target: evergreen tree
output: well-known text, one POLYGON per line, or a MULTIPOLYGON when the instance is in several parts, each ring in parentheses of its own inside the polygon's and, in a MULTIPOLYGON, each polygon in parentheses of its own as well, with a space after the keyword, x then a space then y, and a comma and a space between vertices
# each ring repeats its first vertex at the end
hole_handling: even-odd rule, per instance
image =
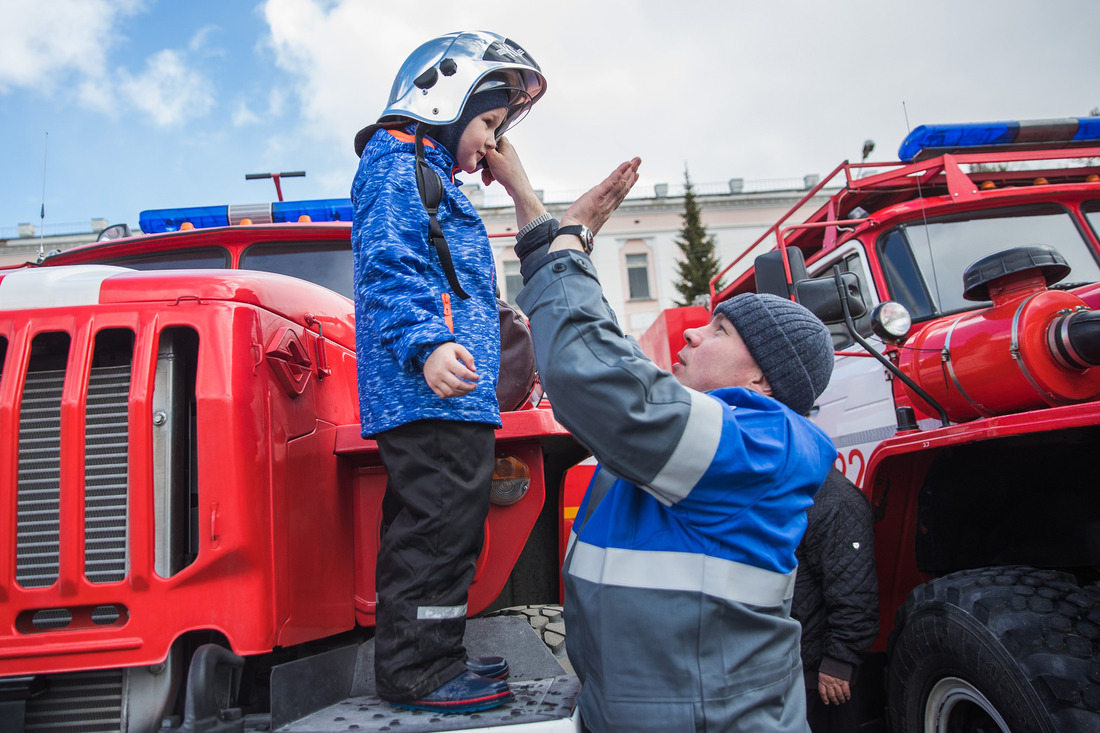
MULTIPOLYGON (((677 264, 679 278, 675 286, 681 297, 675 304, 679 306, 692 305, 698 295, 710 295, 710 281, 720 270, 716 254, 715 241, 701 221, 701 213, 694 192, 687 166, 685 166, 684 178, 685 182, 683 225, 676 243, 682 254, 682 258, 677 264)), ((716 288, 721 289, 722 283, 718 282, 716 288)))

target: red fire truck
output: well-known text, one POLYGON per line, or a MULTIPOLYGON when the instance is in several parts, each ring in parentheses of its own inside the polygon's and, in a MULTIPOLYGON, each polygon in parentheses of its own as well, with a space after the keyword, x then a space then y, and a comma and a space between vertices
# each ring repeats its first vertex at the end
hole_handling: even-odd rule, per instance
MULTIPOLYGON (((397 711, 373 697, 372 644, 375 559, 385 478, 374 443, 359 436, 348 201, 334 200, 143 212, 140 237, 113 227, 102 241, 53 255, 34 265, 0 270, 0 732, 61 730, 94 732, 311 730, 443 730, 511 724, 516 731, 577 730, 572 702, 579 685, 523 620, 507 615, 471 621, 467 642, 471 653, 509 656, 516 701, 496 711, 441 722, 429 714, 397 711)), ((492 506, 468 606, 472 614, 502 607, 560 603, 560 554, 578 500, 562 491, 565 471, 585 455, 531 388, 533 355, 502 366, 503 380, 525 385, 506 406, 498 439, 492 506)), ((560 624, 552 608, 528 612, 541 624, 560 624)))
MULTIPOLYGON (((798 299, 829 323, 837 350, 834 375, 810 417, 829 433, 838 448, 837 466, 868 495, 873 505, 882 630, 860 678, 865 720, 884 719, 891 731, 1100 731, 1100 501, 1096 494, 1100 447, 1100 117, 1078 119, 920 127, 904 141, 896 163, 841 164, 745 253, 763 255, 725 268, 731 285, 711 294, 714 303, 751 290, 798 299), (799 212, 813 195, 835 191, 814 213, 799 212)), ((682 330, 710 319, 705 307, 667 311, 642 339, 643 348, 667 368, 683 345, 682 330)))

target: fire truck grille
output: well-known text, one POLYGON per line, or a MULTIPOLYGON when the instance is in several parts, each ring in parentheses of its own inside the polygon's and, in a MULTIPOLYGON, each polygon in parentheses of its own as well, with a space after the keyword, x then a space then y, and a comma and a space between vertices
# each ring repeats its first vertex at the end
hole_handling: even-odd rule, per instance
POLYGON ((56 581, 59 572, 60 460, 60 405, 65 371, 43 370, 27 372, 20 414, 18 480, 16 580, 25 588, 46 587, 56 581))
POLYGON ((128 415, 127 406, 131 371, 129 365, 119 366, 93 368, 90 378, 87 404, 85 446, 85 575, 92 582, 114 582, 126 578, 127 556, 128 415))
MULTIPOLYGON (((120 366, 96 366, 90 372, 85 420, 85 526, 84 571, 90 582, 117 582, 127 575, 128 398, 131 367, 127 364, 120 366)), ((16 580, 25 588, 47 587, 58 579, 60 558, 60 499, 61 397, 66 371, 50 370, 27 371, 19 422, 16 580)))
POLYGON ((32 697, 27 703, 25 717, 25 733, 116 733, 123 729, 122 708, 123 670, 106 670, 54 675, 48 677, 48 687, 43 694, 32 697))

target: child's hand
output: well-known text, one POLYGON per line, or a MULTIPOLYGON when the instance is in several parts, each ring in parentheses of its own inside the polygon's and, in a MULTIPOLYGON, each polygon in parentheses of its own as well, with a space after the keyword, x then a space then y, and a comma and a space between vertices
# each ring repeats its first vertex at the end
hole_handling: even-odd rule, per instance
POLYGON ((455 342, 444 342, 431 353, 425 363, 423 371, 424 378, 435 394, 441 398, 448 398, 467 394, 475 388, 479 377, 475 370, 473 357, 466 348, 455 342))
POLYGON ((482 180, 486 186, 490 185, 494 180, 502 184, 509 196, 514 199, 519 195, 529 191, 533 193, 533 189, 515 148, 506 137, 501 137, 497 142, 496 149, 492 148, 487 151, 484 159, 486 166, 482 171, 482 180))

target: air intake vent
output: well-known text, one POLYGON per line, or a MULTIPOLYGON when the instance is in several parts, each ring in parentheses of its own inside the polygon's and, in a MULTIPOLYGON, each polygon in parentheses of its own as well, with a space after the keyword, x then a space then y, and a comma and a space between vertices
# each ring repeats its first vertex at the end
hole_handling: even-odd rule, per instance
POLYGON ((122 366, 92 367, 89 383, 85 433, 85 575, 92 582, 115 582, 125 579, 128 569, 127 535, 128 479, 128 400, 131 369, 128 363, 122 366))
POLYGON ((20 413, 19 437, 16 579, 24 588, 48 587, 57 580, 59 572, 60 458, 60 405, 65 376, 64 365, 68 350, 68 337, 64 334, 44 334, 34 339, 30 367, 25 382, 20 413))
POLYGON ((33 697, 27 701, 25 719, 25 733, 117 733, 123 729, 122 712, 123 670, 99 671, 54 675, 48 678, 48 688, 42 695, 33 697))
MULTIPOLYGON (((79 445, 61 446, 61 399, 67 381, 74 396, 84 387, 79 374, 67 372, 70 336, 63 333, 44 333, 33 339, 20 407, 19 422, 16 580, 25 588, 45 588, 57 581, 60 572, 61 450, 79 450, 79 445)), ((86 390, 84 425, 84 572, 92 583, 122 582, 128 574, 128 403, 134 335, 127 329, 107 329, 97 334, 86 390)), ((66 502, 80 501, 79 492, 65 498, 66 502)), ((80 542, 78 536, 66 541, 80 542)))

